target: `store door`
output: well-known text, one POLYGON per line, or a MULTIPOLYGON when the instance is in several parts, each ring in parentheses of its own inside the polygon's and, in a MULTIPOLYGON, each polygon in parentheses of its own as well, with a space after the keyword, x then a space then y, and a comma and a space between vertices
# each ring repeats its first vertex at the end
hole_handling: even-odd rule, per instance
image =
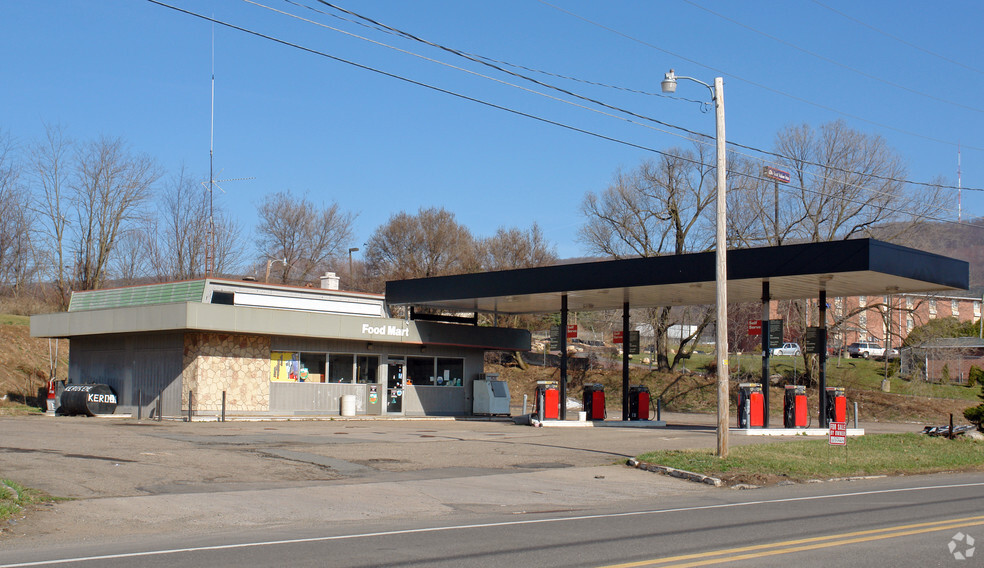
POLYGON ((405 386, 405 365, 401 362, 395 362, 391 361, 388 365, 387 379, 386 404, 386 413, 402 414, 403 410, 403 398, 405 386))

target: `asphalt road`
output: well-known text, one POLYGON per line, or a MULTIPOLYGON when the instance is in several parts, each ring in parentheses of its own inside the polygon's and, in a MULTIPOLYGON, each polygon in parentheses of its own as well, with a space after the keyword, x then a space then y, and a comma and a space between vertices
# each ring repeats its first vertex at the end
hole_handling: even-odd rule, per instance
MULTIPOLYGON (((673 426, 665 429, 599 428, 534 428, 499 422, 445 421, 332 421, 193 423, 39 417, 0 419, 0 477, 73 500, 57 502, 0 526, 0 565, 54 565, 49 560, 70 559, 78 566, 214 565, 219 566, 373 566, 606 565, 739 547, 747 543, 766 545, 806 535, 823 536, 973 516, 981 507, 981 487, 911 490, 819 499, 821 494, 894 489, 909 484, 979 483, 975 476, 889 479, 842 484, 810 484, 745 491, 713 488, 622 466, 625 459, 656 448, 716 447, 713 416, 667 416, 673 426)), ((894 554, 901 542, 919 542, 928 551, 955 524, 936 531, 842 545, 815 549, 816 559, 871 546, 894 554)), ((869 431, 919 430, 919 425, 866 425, 869 431)), ((786 561, 784 553, 744 561, 757 566, 786 561)), ((735 435, 731 444, 759 443, 773 440, 735 435)))
POLYGON ((317 527, 293 527, 280 530, 199 536, 166 542, 153 536, 114 544, 83 545, 67 551, 0 552, 0 568, 39 566, 170 567, 175 565, 229 567, 255 566, 334 567, 428 566, 433 567, 540 566, 546 567, 581 566, 620 568, 631 566, 855 566, 859 568, 893 566, 980 566, 979 558, 956 559, 949 547, 951 541, 958 542, 953 552, 969 554, 966 535, 976 540, 984 537, 984 475, 953 475, 871 480, 781 487, 748 491, 718 491, 653 500, 644 498, 633 504, 560 514, 500 515, 425 521, 346 522, 317 527))

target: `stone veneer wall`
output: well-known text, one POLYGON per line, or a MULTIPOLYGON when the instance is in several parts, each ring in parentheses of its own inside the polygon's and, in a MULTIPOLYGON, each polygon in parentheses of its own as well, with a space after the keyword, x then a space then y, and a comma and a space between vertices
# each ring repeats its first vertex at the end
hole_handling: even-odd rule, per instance
POLYGON ((208 333, 186 333, 184 341, 182 407, 187 409, 189 390, 194 392, 193 412, 221 412, 222 392, 226 392, 226 412, 269 412, 270 337, 208 333))

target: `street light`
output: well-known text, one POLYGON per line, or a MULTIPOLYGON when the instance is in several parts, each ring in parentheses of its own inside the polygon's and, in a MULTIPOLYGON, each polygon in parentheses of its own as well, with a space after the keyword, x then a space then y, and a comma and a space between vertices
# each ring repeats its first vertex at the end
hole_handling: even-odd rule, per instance
POLYGON ((265 283, 269 282, 271 267, 274 262, 279 262, 283 264, 286 269, 287 263, 287 259, 273 258, 268 255, 268 261, 267 259, 265 278, 265 283))
POLYGON ((353 268, 352 253, 361 250, 357 247, 352 247, 348 249, 349 263, 349 279, 353 278, 353 268))
POLYGON ((676 76, 671 68, 661 83, 661 88, 664 93, 675 93, 678 79, 686 79, 703 85, 709 89, 715 105, 716 121, 716 157, 717 181, 716 204, 716 237, 715 241, 716 261, 716 359, 718 379, 718 425, 717 429, 718 457, 725 458, 728 454, 729 401, 729 379, 727 325, 727 288, 726 235, 726 157, 725 124, 723 93, 723 78, 715 77, 713 86, 692 77, 676 76))

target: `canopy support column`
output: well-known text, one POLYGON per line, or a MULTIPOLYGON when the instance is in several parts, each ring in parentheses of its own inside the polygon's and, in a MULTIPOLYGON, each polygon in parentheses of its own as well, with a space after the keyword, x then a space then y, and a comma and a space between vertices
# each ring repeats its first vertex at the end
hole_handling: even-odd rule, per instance
POLYGON ((560 343, 560 381, 559 390, 560 405, 559 414, 560 420, 566 420, 567 384, 568 365, 567 342, 568 312, 568 296, 565 292, 561 297, 560 343))
POLYGON ((762 311, 761 322, 762 346, 762 375, 761 384, 763 395, 763 401, 764 407, 763 411, 764 427, 769 429, 769 418, 770 356, 770 319, 771 315, 770 310, 770 285, 768 281, 763 281, 762 286, 762 311))
POLYGON ((623 352, 622 363, 622 421, 629 421, 629 379, 630 357, 630 329, 629 302, 625 301, 623 304, 622 347, 623 352))

